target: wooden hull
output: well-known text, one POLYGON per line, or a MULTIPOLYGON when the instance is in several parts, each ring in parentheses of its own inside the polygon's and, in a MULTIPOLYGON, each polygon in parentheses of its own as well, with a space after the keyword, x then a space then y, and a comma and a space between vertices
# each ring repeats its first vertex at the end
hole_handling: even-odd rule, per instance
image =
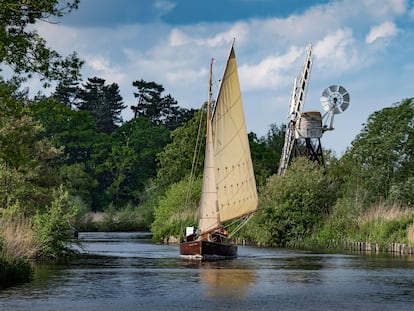
POLYGON ((180 243, 180 256, 187 258, 194 259, 228 259, 237 257, 237 246, 232 244, 226 244, 215 242, 202 240, 193 241, 185 242, 180 243))

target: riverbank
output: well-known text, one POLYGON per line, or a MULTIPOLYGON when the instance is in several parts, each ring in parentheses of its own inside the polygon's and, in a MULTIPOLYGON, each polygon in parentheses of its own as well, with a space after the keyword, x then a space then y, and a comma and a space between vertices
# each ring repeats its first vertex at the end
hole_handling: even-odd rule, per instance
POLYGON ((145 231, 149 230, 142 217, 131 212, 129 213, 125 211, 111 211, 107 212, 89 212, 83 215, 76 220, 74 224, 75 229, 80 232, 122 232, 145 231))

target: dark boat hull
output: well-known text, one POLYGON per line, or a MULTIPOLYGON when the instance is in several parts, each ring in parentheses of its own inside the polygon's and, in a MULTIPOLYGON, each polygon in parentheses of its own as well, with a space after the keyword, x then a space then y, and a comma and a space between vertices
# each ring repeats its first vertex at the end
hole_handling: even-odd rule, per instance
POLYGON ((180 256, 193 259, 228 259, 237 257, 237 246, 232 244, 225 244, 217 242, 208 241, 202 240, 197 240, 195 241, 184 242, 180 243, 180 256))

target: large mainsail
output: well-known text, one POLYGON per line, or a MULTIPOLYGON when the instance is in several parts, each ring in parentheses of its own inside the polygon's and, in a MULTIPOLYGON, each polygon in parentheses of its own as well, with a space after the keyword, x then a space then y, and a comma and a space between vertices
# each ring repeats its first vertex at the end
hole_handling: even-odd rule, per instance
POLYGON ((258 207, 258 199, 254 174, 249 144, 239 83, 236 59, 233 45, 232 45, 217 97, 212 119, 214 155, 215 176, 217 187, 218 208, 220 213, 220 220, 224 221, 236 218, 256 211, 258 207))

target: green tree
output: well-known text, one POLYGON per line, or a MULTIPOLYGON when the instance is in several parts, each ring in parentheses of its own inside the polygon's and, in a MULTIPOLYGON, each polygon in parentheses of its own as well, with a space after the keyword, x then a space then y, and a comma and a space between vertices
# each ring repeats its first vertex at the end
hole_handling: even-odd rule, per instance
POLYGON ((338 170, 341 171, 344 195, 354 197, 362 206, 367 207, 372 204, 389 200, 392 191, 395 198, 395 190, 410 180, 414 175, 414 126, 413 122, 414 116, 414 99, 406 99, 371 115, 360 134, 354 140, 351 147, 341 159, 338 170))
POLYGON ((52 95, 55 98, 60 102, 64 104, 69 108, 72 109, 76 107, 77 105, 77 101, 79 89, 79 82, 77 81, 73 81, 68 79, 64 79, 58 83, 52 95))
POLYGON ((132 85, 138 88, 138 92, 136 94, 134 91, 134 97, 138 98, 138 102, 136 106, 130 106, 134 113, 134 118, 140 117, 144 117, 148 119, 153 123, 157 123, 162 115, 163 106, 161 104, 161 94, 164 90, 163 86, 154 82, 147 82, 142 79, 133 82, 132 85))
POLYGON ((174 130, 171 134, 172 140, 157 156, 159 163, 156 182, 159 187, 164 187, 180 181, 181 179, 190 174, 192 169, 193 159, 195 159, 194 174, 199 176, 203 170, 204 153, 205 143, 205 124, 206 112, 203 110, 199 110, 192 119, 180 127, 174 130))
POLYGON ((0 206, 5 207, 11 206, 19 203, 24 208, 31 208, 26 213, 32 213, 34 209, 42 206, 50 200, 50 189, 57 186, 59 182, 57 171, 51 164, 51 160, 61 155, 62 150, 56 147, 46 138, 42 138, 41 134, 44 130, 40 123, 33 119, 29 109, 24 105, 22 101, 16 100, 13 95, 13 90, 6 84, 2 82, 0 84, 0 185, 0 206))
POLYGON ((277 165, 278 165, 283 147, 285 138, 285 125, 283 124, 279 126, 275 124, 271 124, 269 130, 266 135, 260 139, 260 142, 263 142, 267 146, 273 150, 276 156, 277 165))
POLYGON ((162 126, 156 126, 152 124, 145 118, 137 118, 125 123, 113 133, 113 139, 116 143, 112 145, 111 151, 104 163, 104 169, 110 172, 112 182, 108 190, 116 205, 124 204, 129 201, 136 203, 148 180, 155 177, 158 165, 156 156, 165 146, 169 141, 169 136, 170 132, 162 126))
POLYGON ((159 125, 164 125, 168 130, 173 130, 189 120, 194 116, 195 110, 179 107, 177 102, 171 95, 161 96, 164 90, 163 86, 154 82, 147 82, 141 79, 141 80, 133 82, 133 86, 138 88, 138 92, 133 95, 138 98, 138 102, 136 106, 130 106, 134 113, 134 118, 141 117, 147 118, 152 124, 159 125))
POLYGON ((60 0, 44 0, 40 1, 22 0, 8 0, 0 2, 0 63, 10 66, 16 75, 23 79, 31 77, 33 73, 38 73, 42 81, 47 85, 49 81, 68 79, 74 81, 79 80, 79 71, 82 63, 75 52, 64 58, 54 50, 47 47, 44 39, 38 35, 36 31, 30 29, 32 25, 39 21, 54 22, 51 18, 60 17, 78 8, 79 0, 66 1, 60 0))
POLYGON ((259 187, 265 183, 268 177, 276 173, 278 166, 277 156, 275 152, 268 146, 266 142, 261 141, 257 139, 257 135, 252 132, 248 134, 253 164, 257 186, 259 187))
POLYGON ((79 91, 78 94, 79 102, 76 103, 80 111, 88 111, 92 116, 99 130, 104 133, 109 134, 115 130, 122 121, 121 113, 125 106, 119 93, 119 87, 115 82, 109 85, 105 85, 105 80, 100 78, 95 77, 93 78, 88 78, 88 80, 79 91))

